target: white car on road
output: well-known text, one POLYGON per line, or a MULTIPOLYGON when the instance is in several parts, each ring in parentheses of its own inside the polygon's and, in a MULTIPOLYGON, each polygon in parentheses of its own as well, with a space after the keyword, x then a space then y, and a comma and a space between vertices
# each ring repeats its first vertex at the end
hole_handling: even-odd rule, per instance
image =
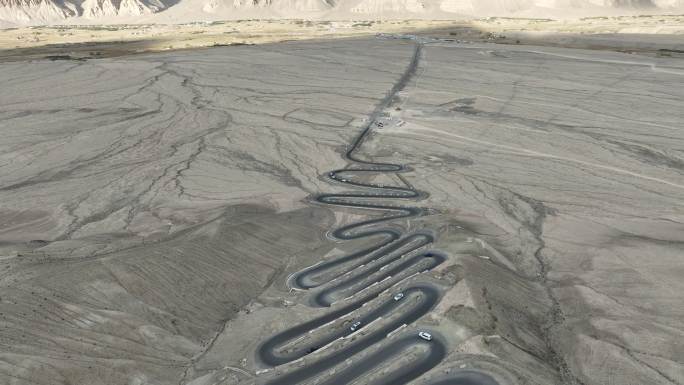
POLYGON ((398 301, 402 299, 404 297, 404 293, 400 292, 401 293, 398 293, 393 297, 394 301, 398 301))
POLYGON ((427 341, 430 341, 434 338, 433 337, 430 333, 424 331, 420 331, 418 334, 419 337, 427 341))

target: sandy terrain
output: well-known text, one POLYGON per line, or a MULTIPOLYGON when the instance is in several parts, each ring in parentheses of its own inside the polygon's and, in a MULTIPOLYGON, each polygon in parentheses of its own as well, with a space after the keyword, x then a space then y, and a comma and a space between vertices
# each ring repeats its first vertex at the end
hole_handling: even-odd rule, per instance
POLYGON ((373 35, 379 32, 413 32, 423 29, 443 28, 452 25, 454 21, 394 21, 382 23, 371 21, 319 22, 297 20, 271 21, 246 20, 171 25, 129 25, 36 27, 0 30, 0 60, 39 58, 52 55, 68 55, 75 58, 94 58, 144 52, 226 45, 259 44, 297 40, 326 39, 373 35))
POLYGON ((684 50, 684 16, 662 16, 647 16, 600 17, 569 20, 494 18, 466 21, 392 20, 381 22, 377 20, 357 21, 252 20, 181 24, 153 24, 28 27, 0 30, 0 61, 33 59, 46 57, 99 58, 151 51, 160 51, 221 45, 260 44, 295 40, 324 39, 369 36, 378 33, 424 33, 433 36, 471 41, 483 41, 514 44, 556 45, 573 47, 651 51, 660 49, 684 50))
MULTIPOLYGON (((676 50, 627 53, 512 44, 495 29, 478 28, 482 39, 506 44, 448 41, 423 38, 372 37, 210 48, 87 60, 20 60, 25 52, 0 65, 3 88, 0 98, 0 285, 0 384, 193 384, 275 383, 366 342, 380 329, 384 337, 324 372, 312 372, 306 380, 329 384, 380 356, 370 375, 355 378, 356 383, 381 383, 442 346, 445 350, 414 383, 424 385, 483 372, 480 383, 519 384, 684 384, 682 286, 684 157, 681 133, 684 66, 676 50), (323 283, 310 289, 293 286, 292 274, 322 260, 331 261, 377 243, 377 236, 341 242, 331 229, 368 218, 382 219, 383 211, 358 208, 372 197, 354 197, 355 207, 334 207, 312 199, 317 193, 370 192, 368 185, 385 185, 385 204, 419 207, 421 212, 384 225, 402 234, 434 239, 434 244, 406 248, 360 265, 343 263, 318 277, 323 283), (272 369, 257 352, 273 334, 346 307, 364 293, 376 291, 379 295, 284 347, 294 351, 339 332, 347 335, 272 369), (358 148, 361 159, 405 165, 399 172, 328 174, 347 165, 342 155, 376 116, 383 126, 374 125, 358 148), (385 335, 385 329, 428 299, 436 301, 427 314, 385 335), (394 306, 357 332, 349 334, 350 321, 370 315, 388 303, 394 306), (432 265, 403 263, 428 250, 446 257, 432 265), (434 331, 433 343, 411 341, 420 329, 434 331), (323 308, 314 300, 319 293, 330 293, 331 308, 323 308), (360 279, 339 288, 342 271, 360 279), (409 294, 395 305, 391 296, 404 291, 409 294), (397 345, 401 353, 385 354, 397 345)), ((473 30, 434 27, 436 36, 452 40, 473 30)), ((634 45, 643 44, 644 34, 633 40, 610 37, 634 45)), ((659 44, 674 47, 667 36, 659 44)))

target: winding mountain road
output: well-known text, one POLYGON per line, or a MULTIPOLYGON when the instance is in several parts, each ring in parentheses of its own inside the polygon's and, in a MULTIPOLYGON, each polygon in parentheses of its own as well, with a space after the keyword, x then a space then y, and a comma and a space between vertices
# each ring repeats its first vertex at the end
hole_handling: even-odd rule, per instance
MULTIPOLYGON (((405 233, 395 228, 377 226, 383 223, 422 215, 426 211, 421 208, 387 204, 385 200, 404 199, 415 200, 427 197, 426 193, 417 190, 402 178, 405 186, 388 186, 361 182, 362 177, 373 174, 398 174, 408 170, 404 165, 370 161, 359 157, 356 153, 382 114, 392 103, 416 72, 424 45, 418 41, 408 67, 386 96, 371 114, 361 132, 353 141, 344 156, 349 163, 347 167, 329 172, 328 176, 331 180, 356 188, 364 188, 365 192, 350 192, 320 195, 315 198, 318 203, 350 208, 380 210, 390 215, 345 225, 333 231, 331 235, 340 240, 352 240, 380 236, 380 241, 373 246, 332 260, 316 264, 291 276, 289 283, 292 287, 306 290, 319 288, 311 298, 311 306, 329 307, 351 291, 350 302, 322 316, 287 329, 271 337, 260 346, 257 353, 262 362, 270 366, 277 366, 298 360, 341 339, 346 339, 377 320, 385 319, 379 327, 375 325, 367 332, 332 353, 323 354, 318 358, 269 381, 269 385, 302 383, 318 376, 387 338, 389 334, 423 317, 439 302, 441 294, 437 287, 424 283, 412 283, 403 290, 403 298, 388 297, 373 309, 355 319, 359 327, 324 331, 324 335, 303 341, 308 334, 361 308, 366 304, 379 298, 388 288, 377 283, 393 279, 398 283, 414 273, 432 269, 444 262, 448 257, 438 252, 414 252, 434 242, 434 236, 426 232, 405 233)), ((385 363, 400 359, 409 348, 418 347, 420 351, 411 361, 378 380, 377 384, 405 384, 420 376, 441 362, 447 354, 446 343, 434 332, 432 341, 426 341, 414 333, 403 333, 364 358, 320 380, 322 384, 345 384, 385 363)))

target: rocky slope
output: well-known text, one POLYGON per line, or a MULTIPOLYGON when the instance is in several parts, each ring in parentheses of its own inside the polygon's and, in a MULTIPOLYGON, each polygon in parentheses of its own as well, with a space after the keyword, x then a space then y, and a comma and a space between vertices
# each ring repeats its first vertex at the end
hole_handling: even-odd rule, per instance
POLYGON ((155 13, 167 8, 173 2, 156 0, 68 0, 64 1, 54 0, 1 0, 0 5, 0 19, 17 24, 38 24, 56 22, 74 17, 93 18, 98 18, 116 16, 139 16, 144 14, 155 13))
MULTIPOLYGON (((25 25, 72 22, 85 23, 100 22, 104 23, 133 22, 140 20, 142 16, 156 14, 174 6, 172 21, 190 21, 215 19, 264 18, 374 18, 380 17, 397 18, 450 18, 462 16, 478 16, 509 15, 530 17, 547 16, 592 15, 620 13, 663 13, 684 11, 684 0, 469 0, 177 0, 0 0, 0 26, 25 25)), ((155 21, 147 17, 144 21, 155 21)))

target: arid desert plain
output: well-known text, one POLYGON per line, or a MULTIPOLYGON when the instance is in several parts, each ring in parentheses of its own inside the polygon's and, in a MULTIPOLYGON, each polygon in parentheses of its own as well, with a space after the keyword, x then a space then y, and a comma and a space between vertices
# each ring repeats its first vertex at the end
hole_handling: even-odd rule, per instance
POLYGON ((684 50, 681 35, 641 37, 630 50, 628 37, 614 50, 591 43, 569 46, 567 38, 537 44, 496 35, 470 40, 436 27, 434 33, 370 33, 354 36, 125 54, 93 59, 64 56, 19 58, 5 52, 0 75, 0 384, 81 385, 371 384, 492 385, 684 385, 684 50))

